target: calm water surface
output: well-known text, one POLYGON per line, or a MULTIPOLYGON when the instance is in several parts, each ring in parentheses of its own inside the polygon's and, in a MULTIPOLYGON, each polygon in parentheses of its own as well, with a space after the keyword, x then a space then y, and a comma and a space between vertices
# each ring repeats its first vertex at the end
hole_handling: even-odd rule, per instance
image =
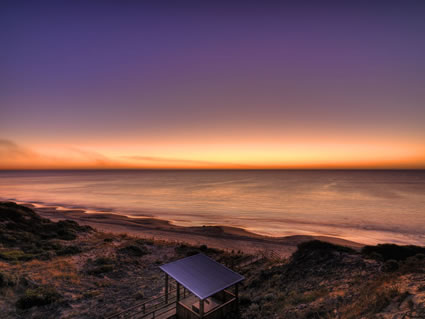
POLYGON ((111 212, 132 216, 153 216, 169 220, 180 225, 225 225, 242 227, 254 232, 275 236, 283 236, 297 234, 316 234, 336 236, 366 243, 386 242, 420 244, 425 246, 425 171, 0 171, 0 199, 33 202, 45 205, 55 205, 68 208, 81 208, 93 212, 111 212))

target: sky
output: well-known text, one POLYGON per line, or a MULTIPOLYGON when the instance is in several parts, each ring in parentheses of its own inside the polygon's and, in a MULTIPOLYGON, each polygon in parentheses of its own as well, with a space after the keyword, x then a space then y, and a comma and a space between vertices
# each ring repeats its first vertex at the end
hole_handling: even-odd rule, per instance
POLYGON ((164 2, 127 1, 61 1, 49 2, 1 1, 0 9, 0 169, 143 168, 219 169, 353 168, 425 168, 425 3, 421 1, 358 1, 277 3, 264 1, 164 2))

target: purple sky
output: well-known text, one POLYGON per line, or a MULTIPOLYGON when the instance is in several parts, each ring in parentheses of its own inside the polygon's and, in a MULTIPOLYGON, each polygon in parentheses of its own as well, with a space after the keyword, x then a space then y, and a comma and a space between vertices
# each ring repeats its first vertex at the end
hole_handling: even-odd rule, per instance
POLYGON ((372 158, 366 157, 372 148, 394 144, 394 152, 387 151, 392 161, 409 162, 411 166, 425 166, 425 1, 376 1, 373 6, 354 1, 349 4, 286 5, 240 2, 206 4, 202 1, 177 5, 167 4, 146 6, 134 1, 77 1, 28 4, 16 1, 0 3, 0 140, 0 155, 12 153, 8 143, 30 150, 41 156, 48 148, 83 149, 109 157, 139 156, 168 157, 180 160, 211 160, 198 145, 213 145, 215 152, 229 152, 227 145, 239 145, 242 151, 212 159, 218 162, 245 163, 243 157, 255 152, 264 152, 264 158, 258 157, 256 164, 285 165, 293 156, 285 153, 299 148, 304 156, 301 162, 313 164, 317 156, 338 156, 337 148, 343 143, 356 145, 365 155, 360 161, 380 162, 379 154, 372 158), (277 154, 257 147, 265 144, 282 148, 277 154), (328 145, 323 154, 307 152, 315 146, 328 145), (184 151, 170 151, 180 145, 184 151))

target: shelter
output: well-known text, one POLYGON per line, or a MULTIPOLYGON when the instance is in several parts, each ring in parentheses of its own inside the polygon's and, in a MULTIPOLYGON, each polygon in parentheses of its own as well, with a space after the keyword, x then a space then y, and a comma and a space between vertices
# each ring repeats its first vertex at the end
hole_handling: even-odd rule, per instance
POLYGON ((216 319, 224 317, 226 313, 237 309, 238 305, 238 283, 242 281, 244 277, 203 254, 197 254, 160 266, 161 270, 165 271, 165 293, 168 297, 169 287, 169 276, 173 278, 177 283, 176 314, 178 319, 195 319, 199 318, 210 319, 216 319), (194 295, 187 296, 184 292, 182 300, 180 295, 181 285, 194 295), (227 290, 234 285, 234 292, 227 290))

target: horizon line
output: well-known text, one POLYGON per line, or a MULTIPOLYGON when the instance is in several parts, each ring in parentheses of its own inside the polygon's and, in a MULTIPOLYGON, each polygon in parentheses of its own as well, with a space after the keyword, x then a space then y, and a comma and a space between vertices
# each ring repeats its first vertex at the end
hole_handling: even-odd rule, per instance
POLYGON ((350 168, 34 168, 12 169, 4 169, 0 168, 0 171, 373 171, 412 171, 425 170, 425 167, 409 168, 363 168, 354 167, 350 168))

